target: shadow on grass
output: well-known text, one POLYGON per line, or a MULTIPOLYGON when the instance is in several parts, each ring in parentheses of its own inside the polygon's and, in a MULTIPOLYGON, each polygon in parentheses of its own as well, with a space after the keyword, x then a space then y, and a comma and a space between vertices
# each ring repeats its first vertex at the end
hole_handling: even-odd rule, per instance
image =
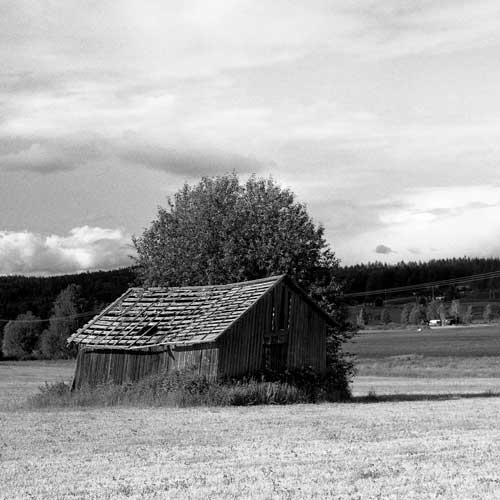
POLYGON ((424 394, 396 394, 378 395, 372 392, 365 396, 354 396, 348 401, 351 403, 368 403, 391 402, 425 401, 440 401, 460 399, 483 398, 495 398, 500 397, 500 392, 485 391, 478 393, 458 393, 424 394))

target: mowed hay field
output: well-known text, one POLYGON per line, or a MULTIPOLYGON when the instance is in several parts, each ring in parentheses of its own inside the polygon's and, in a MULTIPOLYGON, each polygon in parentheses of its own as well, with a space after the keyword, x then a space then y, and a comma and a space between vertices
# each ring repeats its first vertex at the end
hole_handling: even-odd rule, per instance
POLYGON ((450 357, 471 358, 481 356, 495 356, 500 357, 500 324, 491 324, 493 325, 439 327, 420 330, 416 328, 387 330, 363 330, 357 334, 349 346, 349 350, 362 359, 369 358, 383 358, 400 355, 415 354, 423 355, 427 357, 450 357))
POLYGON ((25 403, 27 396, 34 394, 42 384, 63 381, 67 383, 71 383, 75 367, 75 360, 60 360, 58 361, 0 361, 0 409, 5 409, 16 408, 25 403))
POLYGON ((428 330, 383 330, 363 331, 347 346, 347 350, 355 354, 357 373, 353 386, 353 394, 360 396, 371 391, 381 395, 397 394, 471 394, 488 392, 500 392, 500 324, 486 326, 456 327, 435 328, 428 330))
POLYGON ((360 404, 334 404, 212 409, 142 409, 124 408, 69 411, 20 411, 0 413, 1 438, 0 499, 204 499, 208 498, 233 499, 245 498, 264 499, 427 499, 500 499, 500 457, 498 415, 500 411, 500 398, 477 398, 461 400, 360 404))
MULTIPOLYGON (((14 364, 0 363, 0 499, 207 499, 310 499, 500 499, 500 427, 498 421, 500 398, 478 396, 488 390, 495 392, 499 387, 494 365, 496 352, 489 351, 488 356, 450 356, 442 349, 429 356, 413 348, 407 353, 404 338, 393 332, 379 332, 380 337, 359 337, 357 346, 383 342, 393 345, 387 356, 358 357, 359 374, 354 381, 355 399, 353 403, 232 408, 133 408, 127 407, 35 410, 23 405, 23 396, 32 393, 43 380, 71 380, 72 362, 52 363, 29 362, 14 364), (484 376, 457 376, 464 365, 479 368, 485 359, 484 376), (383 402, 368 402, 364 397, 369 390, 395 397, 383 402), (392 334, 399 343, 399 347, 387 340, 392 334), (400 375, 405 370, 412 375, 400 375)), ((492 328, 490 337, 493 344, 495 336, 492 328)))

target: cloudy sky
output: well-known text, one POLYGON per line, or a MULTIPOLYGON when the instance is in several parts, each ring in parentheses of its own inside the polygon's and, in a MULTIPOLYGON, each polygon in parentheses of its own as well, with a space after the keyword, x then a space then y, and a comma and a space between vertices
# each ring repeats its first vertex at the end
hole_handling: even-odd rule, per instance
POLYGON ((257 1, 0 0, 0 273, 45 274, 117 267, 129 263, 131 234, 139 234, 155 216, 157 208, 186 181, 194 184, 202 175, 216 175, 235 169, 244 177, 252 173, 272 177, 297 193, 317 222, 324 224, 328 239, 343 264, 371 261, 424 260, 451 256, 500 255, 500 4, 497 0, 409 1, 257 1))

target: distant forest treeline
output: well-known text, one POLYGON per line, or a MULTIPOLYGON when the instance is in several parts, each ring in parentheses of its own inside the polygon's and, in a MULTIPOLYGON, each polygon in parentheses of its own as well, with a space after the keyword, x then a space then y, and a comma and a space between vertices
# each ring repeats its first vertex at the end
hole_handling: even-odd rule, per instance
MULTIPOLYGON (((137 282, 133 268, 124 268, 119 270, 90 272, 78 274, 46 277, 0 276, 0 321, 4 319, 14 319, 20 314, 30 311, 36 316, 45 319, 50 317, 55 299, 60 292, 71 284, 77 285, 86 311, 94 311, 109 303, 137 282)), ((432 260, 428 262, 403 262, 395 264, 372 263, 341 267, 337 276, 344 284, 344 293, 376 290, 443 280, 500 270, 500 258, 464 258, 432 260)), ((475 290, 485 290, 491 288, 500 288, 500 279, 471 282, 470 287, 475 290)))
POLYGON ((1 320, 15 319, 18 315, 31 311, 34 315, 44 319, 49 318, 52 312, 54 301, 61 291, 71 285, 78 285, 80 292, 80 296, 85 311, 94 311, 109 303, 126 291, 128 287, 134 284, 135 274, 132 268, 125 268, 117 270, 90 272, 78 274, 44 277, 8 276, 0 276, 0 327, 4 324, 1 320))
MULTIPOLYGON (((130 287, 138 284, 136 274, 133 268, 48 277, 0 276, 0 354, 14 359, 67 357, 74 354, 66 347, 65 340, 70 333, 90 319, 96 313, 123 293, 130 287)), ((343 283, 344 293, 363 292, 458 278, 500 270, 500 258, 454 258, 424 262, 413 262, 390 265, 379 263, 361 264, 339 268, 336 278, 343 283)), ((464 314, 471 320, 480 317, 490 320, 499 314, 498 304, 489 304, 500 297, 500 278, 434 288, 435 296, 442 295, 445 300, 441 302, 444 312, 451 300, 464 298, 468 304, 455 300, 457 317, 464 314), (478 304, 485 297, 488 303, 478 304), (465 314, 460 308, 467 309, 465 314)), ((400 294, 387 294, 365 297, 346 298, 346 302, 350 307, 352 322, 360 324, 360 316, 366 313, 367 318, 361 318, 363 324, 379 315, 382 320, 399 322, 402 316, 402 308, 408 308, 408 302, 412 302, 416 313, 411 312, 410 316, 418 313, 420 318, 423 309, 431 302, 428 289, 415 292, 411 290, 400 294)))
MULTIPOLYGON (((426 262, 402 262, 395 264, 372 263, 341 267, 338 277, 344 284, 344 293, 362 292, 431 282, 463 277, 477 274, 481 274, 500 270, 500 258, 464 258, 457 258, 433 260, 426 262)), ((500 289, 500 278, 472 282, 466 285, 472 290, 500 289)), ((443 287, 443 289, 434 291, 441 293, 450 293, 450 287, 443 287)), ((363 298, 357 300, 363 302, 363 298)))

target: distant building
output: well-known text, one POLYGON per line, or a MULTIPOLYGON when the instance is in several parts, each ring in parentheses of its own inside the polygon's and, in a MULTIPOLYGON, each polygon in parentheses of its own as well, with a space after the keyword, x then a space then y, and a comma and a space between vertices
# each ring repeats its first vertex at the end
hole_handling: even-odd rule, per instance
POLYGON ((74 386, 112 382, 117 383, 132 382, 150 374, 189 368, 209 378, 241 376, 265 369, 278 371, 282 369, 309 366, 321 373, 326 369, 326 341, 328 325, 333 325, 331 318, 300 288, 286 275, 220 286, 132 288, 69 338, 68 342, 79 346, 74 386))
POLYGON ((458 323, 457 319, 453 317, 448 317, 444 320, 444 324, 441 319, 435 319, 429 320, 429 326, 447 326, 454 325, 458 323))

